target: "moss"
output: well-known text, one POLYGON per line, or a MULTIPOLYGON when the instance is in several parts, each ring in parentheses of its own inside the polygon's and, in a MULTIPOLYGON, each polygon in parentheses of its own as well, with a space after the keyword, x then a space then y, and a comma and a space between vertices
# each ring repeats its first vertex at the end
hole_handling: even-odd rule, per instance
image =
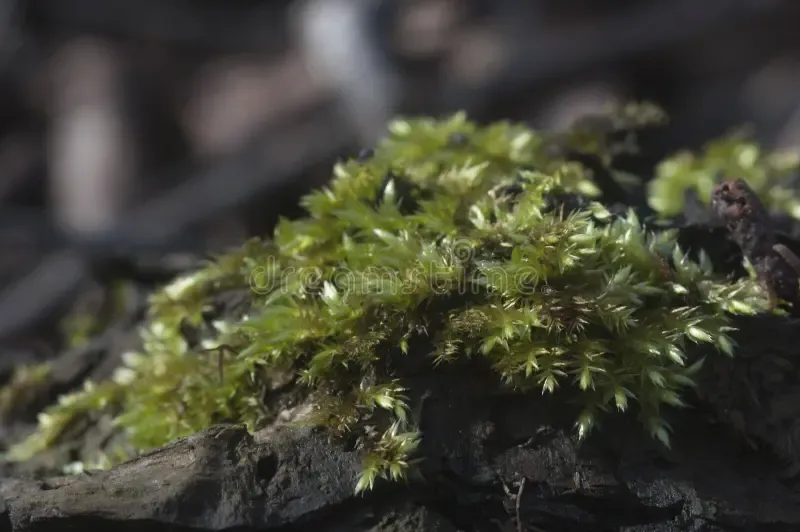
POLYGON ((39 430, 11 451, 14 458, 23 459, 54 444, 70 420, 89 413, 110 412, 132 447, 143 451, 224 420, 243 422, 253 431, 277 418, 277 408, 263 400, 266 391, 279 385, 314 405, 305 422, 325 425, 333 435, 354 435, 366 459, 356 490, 370 489, 377 478, 404 478, 420 437, 412 424, 401 367, 411 359, 418 363, 445 364, 463 357, 484 357, 496 370, 498 382, 528 392, 551 393, 561 386, 574 389, 583 400, 583 409, 575 424, 579 437, 586 437, 603 411, 637 405, 646 430, 667 445, 670 431, 659 412, 664 405, 682 406, 682 394, 700 364, 686 355, 691 343, 711 343, 727 356, 733 352, 728 313, 752 314, 764 309, 767 301, 752 278, 728 283, 714 274, 705 255, 694 263, 678 248, 674 231, 647 232, 632 212, 617 218, 595 201, 577 202, 573 211, 557 200, 573 193, 595 198, 600 192, 583 167, 559 157, 558 142, 612 155, 624 149, 606 136, 616 128, 641 126, 652 107, 625 107, 604 131, 554 138, 508 122, 479 127, 460 114, 445 120, 397 119, 373 153, 337 164, 329 186, 304 197, 307 218, 281 221, 271 239, 251 241, 153 294, 141 352, 129 354, 110 382, 88 384, 41 414, 39 430), (249 305, 244 312, 214 321, 210 312, 218 294, 249 290, 249 305))
POLYGON ((741 134, 731 134, 726 137, 709 142, 698 155, 684 150, 658 164, 655 178, 648 185, 649 205, 663 217, 675 216, 683 211, 686 190, 693 189, 701 201, 708 203, 714 185, 722 175, 744 179, 772 211, 789 213, 794 218, 800 219, 800 198, 787 180, 796 175, 800 165, 800 159, 795 153, 764 150, 760 145, 741 134))
POLYGON ((41 393, 52 373, 52 368, 51 364, 41 364, 23 365, 15 368, 8 383, 0 389, 0 415, 5 418, 13 414, 17 408, 24 408, 41 393))
POLYGON ((125 312, 127 303, 127 282, 112 282, 107 288, 98 286, 84 294, 78 300, 62 319, 59 324, 60 332, 66 346, 70 348, 75 348, 84 345, 92 338, 98 335, 108 328, 111 323, 125 312))
POLYGON ((98 324, 98 318, 92 314, 86 313, 76 313, 66 316, 61 323, 61 333, 66 340, 66 344, 70 347, 77 347, 84 344, 102 328, 98 324))

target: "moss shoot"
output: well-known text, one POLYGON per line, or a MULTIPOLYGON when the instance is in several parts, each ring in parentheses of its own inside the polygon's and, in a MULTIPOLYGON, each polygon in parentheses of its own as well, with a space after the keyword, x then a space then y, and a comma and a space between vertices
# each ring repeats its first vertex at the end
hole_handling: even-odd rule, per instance
POLYGON ((636 408, 647 432, 668 446, 669 429, 659 412, 664 405, 682 406, 682 395, 700 364, 687 355, 691 343, 714 344, 723 355, 733 354, 729 314, 752 314, 766 309, 767 300, 756 282, 748 278, 730 283, 715 275, 706 256, 692 262, 677 244, 675 231, 647 232, 635 215, 614 216, 593 199, 600 192, 586 169, 557 155, 564 143, 605 156, 623 151, 607 134, 644 125, 661 116, 649 106, 629 106, 614 113, 610 129, 555 137, 507 122, 480 127, 461 114, 443 120, 403 119, 392 122, 387 136, 372 153, 336 164, 329 186, 304 197, 307 218, 281 221, 271 238, 251 241, 153 294, 140 352, 127 354, 112 380, 88 383, 39 415, 39 430, 9 452, 9 459, 24 460, 57 444, 68 424, 82 416, 112 415, 130 453, 156 447, 221 421, 240 422, 253 431, 274 421, 279 413, 262 399, 267 390, 287 387, 313 407, 303 422, 323 425, 335 435, 355 435, 364 456, 363 473, 354 483, 358 491, 370 489, 378 478, 399 479, 406 476, 420 436, 412 424, 403 376, 394 369, 413 356, 419 364, 446 364, 463 357, 484 357, 495 369, 500 384, 540 395, 568 386, 583 399, 583 409, 574 424, 578 435, 585 438, 605 410, 636 408), (247 308, 232 317, 208 319, 216 295, 247 290, 247 308))

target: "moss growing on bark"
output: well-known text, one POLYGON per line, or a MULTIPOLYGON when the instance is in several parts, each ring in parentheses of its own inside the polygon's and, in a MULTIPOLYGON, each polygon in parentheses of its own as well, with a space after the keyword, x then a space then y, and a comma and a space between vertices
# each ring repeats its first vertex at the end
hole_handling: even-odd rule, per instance
POLYGON ((675 216, 683 211, 686 191, 692 189, 702 202, 708 203, 714 185, 723 176, 733 176, 744 179, 759 196, 767 207, 776 212, 784 212, 800 220, 800 198, 788 179, 796 178, 800 165, 800 158, 792 152, 767 151, 755 142, 742 135, 733 134, 710 142, 697 154, 687 151, 682 151, 664 160, 658 165, 655 178, 648 184, 649 205, 661 215, 666 217, 675 216))
MULTIPOLYGON (((412 119, 395 121, 373 153, 337 164, 330 185, 304 197, 307 218, 281 221, 271 239, 251 241, 153 294, 141 352, 128 354, 112 381, 88 384, 41 414, 39 430, 13 450, 10 457, 23 460, 57 442, 65 426, 77 416, 105 412, 113 416, 133 451, 153 448, 221 421, 242 422, 252 431, 275 420, 278 413, 263 402, 264 392, 279 385, 292 388, 313 407, 303 421, 323 425, 333 433, 355 435, 366 460, 356 490, 370 489, 378 478, 404 478, 420 437, 412 423, 402 373, 395 370, 404 363, 447 364, 462 357, 485 357, 505 385, 540 394, 571 386, 583 399, 583 410, 574 423, 579 436, 585 438, 605 410, 636 407, 648 432, 668 445, 669 429, 659 413, 664 404, 679 406, 699 363, 687 364, 687 350, 692 343, 710 343, 729 356, 733 351, 728 313, 751 314, 764 309, 767 302, 754 280, 727 282, 713 274, 709 260, 690 261, 677 245, 674 231, 647 232, 632 212, 617 218, 591 199, 600 192, 584 168, 557 155, 563 143, 607 156, 625 148, 611 142, 605 131, 554 138, 515 124, 501 123, 480 127, 458 114, 446 120, 412 119), (215 321, 207 314, 216 294, 247 289, 251 297, 243 314, 215 321)), ((639 126, 661 116, 651 108, 631 106, 616 114, 609 130, 639 126)))

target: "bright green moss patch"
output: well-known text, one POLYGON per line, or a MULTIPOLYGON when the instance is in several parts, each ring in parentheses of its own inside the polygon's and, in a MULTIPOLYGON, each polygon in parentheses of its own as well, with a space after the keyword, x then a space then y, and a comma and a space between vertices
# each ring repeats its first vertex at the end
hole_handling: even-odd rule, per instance
MULTIPOLYGON (((334 434, 355 434, 366 459, 357 490, 370 489, 377 478, 403 478, 420 437, 412 423, 400 366, 411 357, 443 366, 460 357, 485 357, 497 371, 498 383, 539 394, 570 386, 583 398, 584 407, 575 425, 581 438, 587 435, 604 410, 636 407, 647 430, 667 445, 669 431, 660 414, 662 405, 682 405, 681 395, 699 366, 687 363, 687 351, 692 343, 710 343, 726 354, 732 354, 728 313, 751 314, 765 308, 766 300, 750 278, 730 284, 715 276, 707 259, 692 263, 677 246, 674 232, 646 232, 633 214, 616 219, 598 202, 573 211, 552 199, 571 192, 596 197, 598 189, 580 165, 564 161, 554 150, 557 140, 520 126, 502 123, 481 128, 459 115, 446 120, 402 120, 392 123, 389 134, 367 161, 348 160, 336 166, 331 184, 303 199, 310 215, 297 221, 282 220, 272 239, 251 242, 154 294, 141 353, 127 355, 112 382, 91 384, 40 415, 40 430, 11 452, 19 460, 55 444, 70 418, 101 411, 112 415, 134 450, 148 449, 222 421, 242 422, 254 430, 276 419, 275 407, 262 400, 266 391, 281 386, 314 405, 304 422, 323 424, 334 434), (251 296, 246 315, 209 323, 204 317, 217 293, 247 289, 251 296)), ((584 132, 567 140, 607 154, 620 150, 603 135, 584 132)), ((629 107, 616 119, 628 127, 637 108, 629 107)))
POLYGON ((767 152, 756 143, 738 135, 731 136, 709 142, 699 154, 683 151, 661 162, 655 177, 648 185, 649 205, 664 217, 674 216, 682 212, 684 207, 684 194, 687 189, 694 189, 701 201, 708 202, 714 185, 722 175, 744 179, 762 199, 767 207, 777 212, 785 212, 800 220, 800 198, 792 187, 787 183, 787 179, 800 169, 800 159, 795 153, 767 152))

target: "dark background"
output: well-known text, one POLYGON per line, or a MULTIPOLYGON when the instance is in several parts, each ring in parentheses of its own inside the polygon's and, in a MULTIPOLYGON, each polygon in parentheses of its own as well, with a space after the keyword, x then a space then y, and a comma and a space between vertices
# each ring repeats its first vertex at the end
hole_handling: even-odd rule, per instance
POLYGON ((771 147, 800 150, 800 2, 789 0, 272 0, 1 0, 0 9, 0 342, 8 360, 38 360, 64 346, 63 317, 69 312, 105 313, 110 280, 131 279, 146 287, 167 279, 210 252, 234 245, 249 235, 267 235, 279 216, 300 216, 297 200, 308 189, 326 181, 335 158, 353 155, 382 135, 387 120, 398 114, 445 114, 462 109, 479 122, 509 118, 547 129, 564 128, 581 114, 599 111, 605 103, 647 99, 661 105, 671 117, 670 125, 643 135, 644 155, 625 163, 646 179, 654 162, 682 147, 694 148, 738 125, 751 125, 758 140, 771 147))

